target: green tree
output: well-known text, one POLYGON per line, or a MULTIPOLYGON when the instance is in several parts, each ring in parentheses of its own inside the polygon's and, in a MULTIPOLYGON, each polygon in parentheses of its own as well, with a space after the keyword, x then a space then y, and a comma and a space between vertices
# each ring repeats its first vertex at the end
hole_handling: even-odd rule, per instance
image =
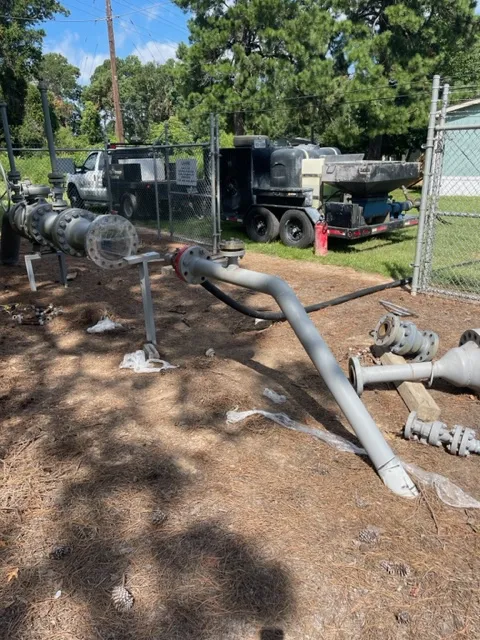
POLYGON ((58 53, 48 53, 43 56, 40 67, 40 76, 47 84, 49 89, 55 97, 64 100, 79 101, 81 94, 81 88, 78 82, 80 76, 80 72, 79 68, 69 63, 67 59, 62 55, 58 53))
POLYGON ((78 133, 81 114, 79 101, 81 97, 81 88, 78 82, 80 75, 80 70, 75 66, 70 64, 66 58, 62 55, 57 53, 48 53, 43 56, 39 72, 40 77, 45 80, 52 96, 56 112, 62 127, 69 127, 73 133, 78 133))
POLYGON ((306 116, 303 106, 299 109, 290 109, 284 99, 298 98, 315 93, 320 94, 319 104, 322 117, 327 113, 331 102, 332 82, 335 75, 335 66, 330 50, 339 28, 326 3, 315 0, 238 0, 232 3, 200 0, 176 0, 178 5, 194 14, 189 23, 191 34, 191 47, 181 46, 177 53, 182 63, 180 71, 184 101, 181 114, 201 136, 208 130, 208 111, 228 112, 222 118, 222 126, 237 134, 260 132, 276 137, 297 132, 306 116))
MULTIPOLYGON (((167 119, 174 113, 175 93, 175 62, 169 61, 163 65, 158 65, 152 62, 143 65, 138 57, 133 55, 123 59, 117 59, 117 70, 120 98, 126 138, 130 140, 136 138, 144 141, 148 138, 151 126, 167 119)), ((103 64, 96 68, 92 77, 90 86, 85 89, 83 97, 98 106, 110 128, 113 128, 114 115, 111 79, 110 61, 106 60, 103 64)))
POLYGON ((81 135, 85 137, 89 144, 97 144, 103 141, 103 134, 99 110, 97 106, 93 102, 87 101, 83 110, 80 128, 81 135))
MULTIPOLYGON (((21 146, 29 148, 38 148, 46 146, 45 128, 40 92, 37 86, 33 83, 29 83, 25 103, 25 110, 23 122, 17 129, 17 133, 21 146)), ((52 126, 54 133, 58 128, 58 122, 53 105, 49 102, 52 126)))
POLYGON ((397 155, 409 145, 418 146, 424 139, 428 111, 431 77, 436 73, 447 75, 451 72, 453 60, 463 56, 470 50, 478 30, 478 20, 474 13, 475 3, 468 0, 392 0, 334 0, 333 7, 343 26, 332 50, 338 68, 350 70, 352 74, 338 116, 333 123, 331 131, 340 143, 350 127, 357 134, 355 144, 358 148, 367 149, 370 157, 378 158, 384 153, 397 155))
POLYGON ((152 125, 150 132, 150 139, 152 143, 165 144, 167 131, 166 127, 168 127, 168 142, 172 144, 183 144, 193 142, 193 135, 185 124, 176 116, 172 116, 164 122, 152 125))
POLYGON ((2 0, 0 10, 0 92, 7 101, 9 109, 9 118, 12 125, 19 125, 23 120, 29 80, 38 76, 41 60, 41 47, 45 32, 38 27, 39 23, 50 19, 57 13, 69 14, 57 0, 2 0))
POLYGON ((265 133, 274 137, 293 135, 311 136, 311 128, 323 144, 336 144, 346 149, 368 151, 371 157, 378 157, 383 153, 399 154, 409 146, 421 143, 425 134, 431 78, 434 73, 450 74, 453 60, 461 60, 474 43, 478 20, 474 13, 475 3, 468 0, 254 0, 175 0, 178 5, 193 15, 189 23, 191 46, 181 45, 177 53, 181 63, 178 67, 182 98, 177 112, 197 136, 204 136, 208 128, 208 111, 219 111, 223 128, 234 133, 265 133))

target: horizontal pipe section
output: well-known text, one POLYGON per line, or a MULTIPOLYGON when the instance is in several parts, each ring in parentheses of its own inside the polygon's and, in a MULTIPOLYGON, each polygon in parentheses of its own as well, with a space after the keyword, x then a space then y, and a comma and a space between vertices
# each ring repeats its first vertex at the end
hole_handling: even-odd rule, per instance
POLYGON ((395 365, 362 367, 362 371, 363 383, 366 385, 370 384, 391 382, 427 380, 431 377, 433 366, 431 362, 395 365))

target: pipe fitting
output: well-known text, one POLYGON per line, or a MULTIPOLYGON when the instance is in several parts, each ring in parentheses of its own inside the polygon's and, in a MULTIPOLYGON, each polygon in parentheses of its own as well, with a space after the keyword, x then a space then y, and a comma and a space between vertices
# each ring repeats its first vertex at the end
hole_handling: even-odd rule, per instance
POLYGON ((112 215, 97 215, 84 209, 69 208, 58 213, 51 204, 40 196, 34 204, 28 204, 23 201, 12 207, 6 215, 13 231, 34 243, 58 250, 74 257, 90 257, 93 262, 104 269, 117 269, 125 266, 124 258, 136 253, 138 246, 138 237, 134 226, 123 217, 112 215))
POLYGON ((197 246, 190 246, 186 245, 179 250, 173 257, 173 266, 177 276, 189 284, 200 284, 206 280, 205 276, 194 274, 191 268, 197 258, 208 260, 212 258, 204 248, 197 246))
POLYGON ((463 333, 460 339, 460 346, 449 350, 442 358, 435 362, 423 362, 384 366, 362 367, 358 358, 349 358, 349 375, 351 383, 359 396, 366 386, 377 383, 414 381, 432 381, 437 378, 442 378, 456 387, 473 389, 476 393, 480 393, 480 329, 471 329, 463 333))
POLYGON ((419 330, 413 322, 402 320, 396 315, 390 313, 383 316, 379 321, 374 331, 374 341, 376 345, 392 352, 398 355, 407 356, 414 356, 411 362, 421 362, 433 360, 438 350, 439 342, 439 338, 437 334, 431 331, 419 330))
POLYGON ((471 453, 480 454, 480 440, 476 439, 476 432, 472 429, 459 425, 455 425, 449 430, 446 424, 439 421, 429 422, 424 422, 417 418, 417 414, 413 410, 410 414, 404 429, 404 438, 412 440, 418 440, 426 444, 439 447, 444 445, 449 453, 463 457, 468 457, 471 453))

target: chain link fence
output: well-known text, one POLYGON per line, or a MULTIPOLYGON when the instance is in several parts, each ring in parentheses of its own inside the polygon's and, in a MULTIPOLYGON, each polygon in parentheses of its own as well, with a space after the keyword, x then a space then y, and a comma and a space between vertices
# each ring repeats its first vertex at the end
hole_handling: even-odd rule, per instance
POLYGON ((437 115, 430 176, 420 276, 420 287, 422 291, 476 300, 480 300, 480 101, 462 101, 452 104, 449 100, 449 88, 446 84, 443 89, 443 99, 442 108, 437 115))
MULTIPOLYGON (((138 226, 156 229, 158 237, 167 237, 173 240, 190 241, 210 247, 216 254, 220 238, 219 181, 219 150, 217 130, 212 120, 211 134, 209 142, 176 145, 167 143, 153 146, 111 145, 105 148, 89 149, 57 149, 58 170, 65 174, 65 197, 69 205, 97 212, 114 212, 126 217, 138 226)), ((15 149, 15 160, 23 180, 29 180, 34 184, 48 184, 51 167, 47 149, 15 149)), ((9 168, 6 152, 0 149, 0 162, 7 173, 9 168)))

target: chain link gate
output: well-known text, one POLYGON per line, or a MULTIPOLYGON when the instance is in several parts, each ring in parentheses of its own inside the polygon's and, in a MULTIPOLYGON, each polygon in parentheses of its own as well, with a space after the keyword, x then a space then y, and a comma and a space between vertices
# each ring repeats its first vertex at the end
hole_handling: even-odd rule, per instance
POLYGON ((425 174, 430 173, 427 188, 427 199, 425 215, 425 226, 420 265, 419 290, 466 299, 480 300, 480 105, 476 123, 465 122, 477 115, 476 110, 469 113, 468 103, 450 104, 450 85, 444 84, 442 92, 442 108, 437 112, 430 170, 425 166, 425 174))

